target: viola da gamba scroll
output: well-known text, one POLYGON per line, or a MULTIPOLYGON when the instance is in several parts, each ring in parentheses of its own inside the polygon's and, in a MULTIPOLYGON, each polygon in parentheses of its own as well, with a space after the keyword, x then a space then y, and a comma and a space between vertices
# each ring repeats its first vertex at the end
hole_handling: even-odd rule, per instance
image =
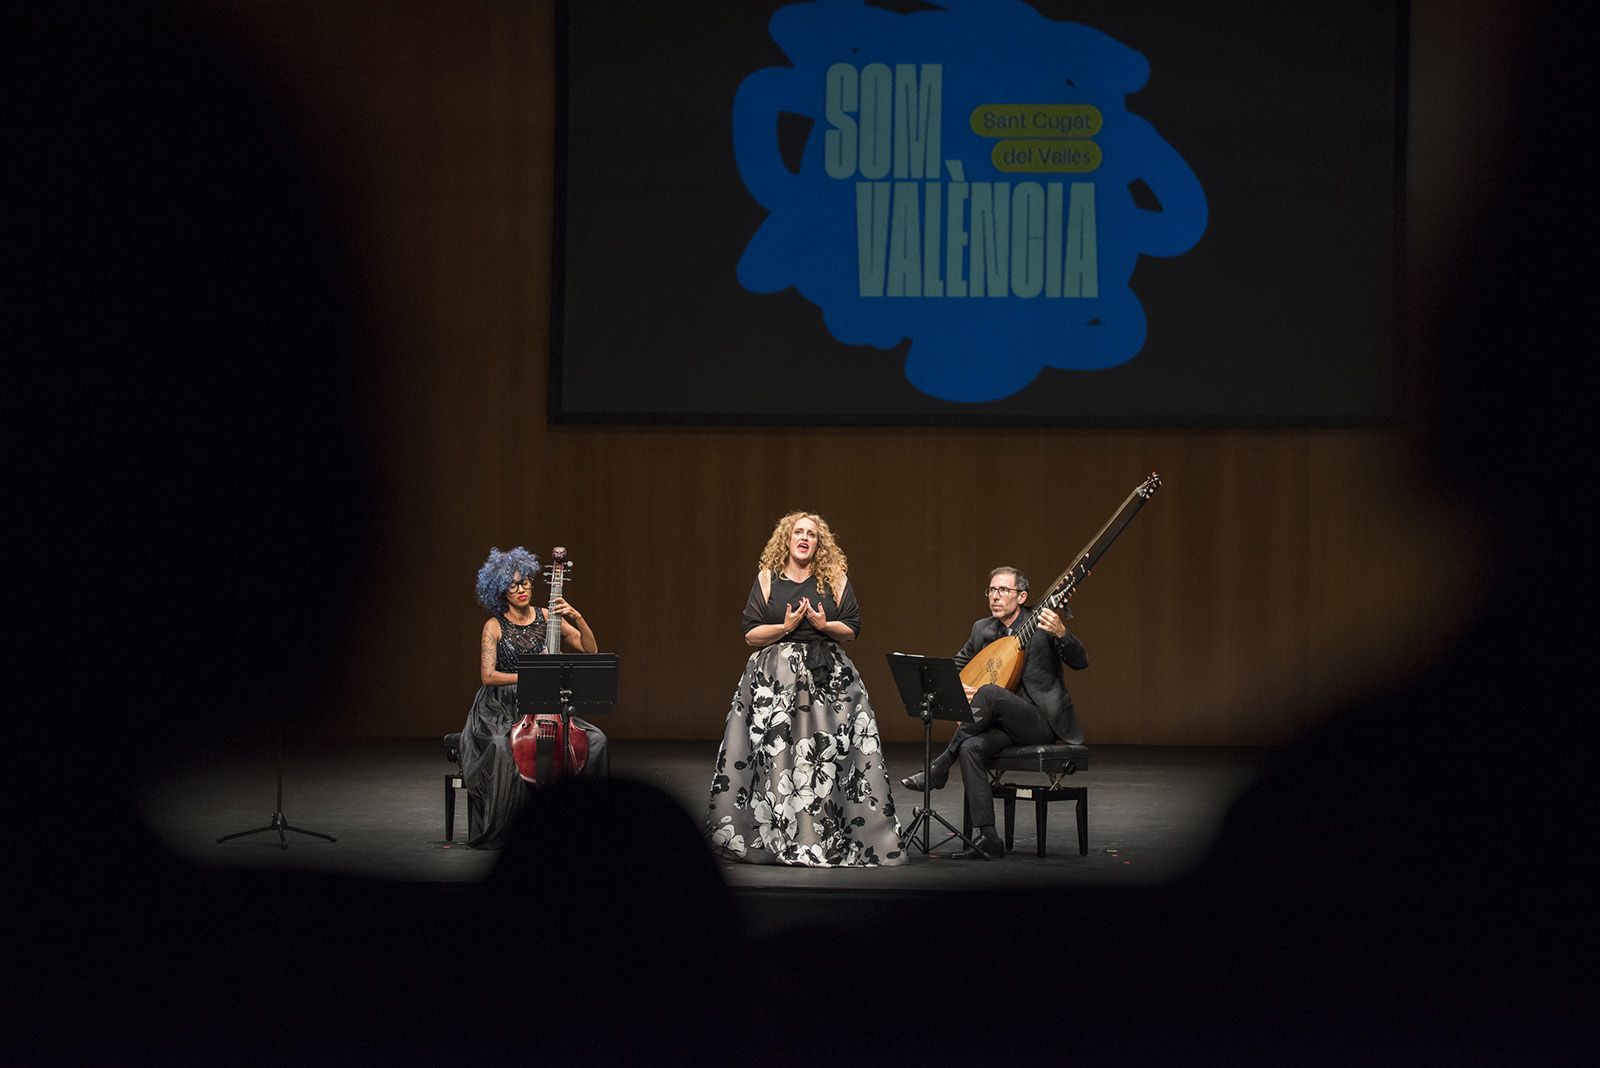
POLYGON ((1012 635, 1004 636, 988 644, 963 667, 960 673, 963 684, 974 688, 993 683, 1013 691, 1020 680, 1025 660, 1024 650, 1040 624, 1040 618, 1045 610, 1056 610, 1069 601, 1080 583, 1087 578, 1100 558, 1162 483, 1159 474, 1153 473, 1136 486, 1109 520, 1100 529, 1067 569, 1053 581, 1044 597, 1026 613, 1012 635))

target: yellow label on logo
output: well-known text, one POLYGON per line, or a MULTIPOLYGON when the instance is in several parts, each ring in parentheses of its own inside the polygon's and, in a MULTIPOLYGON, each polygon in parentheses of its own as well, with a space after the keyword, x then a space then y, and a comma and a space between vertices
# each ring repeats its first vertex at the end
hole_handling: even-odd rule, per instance
POLYGON ((1095 106, 1084 104, 987 104, 976 107, 969 116, 969 124, 974 133, 984 137, 1091 138, 1100 131, 1103 121, 1101 113, 1095 106))
POLYGON ((991 152, 991 159, 995 167, 1002 172, 1069 173, 1087 173, 1098 169, 1103 159, 1100 147, 1094 142, 1086 140, 1031 140, 1003 140, 996 143, 991 152))

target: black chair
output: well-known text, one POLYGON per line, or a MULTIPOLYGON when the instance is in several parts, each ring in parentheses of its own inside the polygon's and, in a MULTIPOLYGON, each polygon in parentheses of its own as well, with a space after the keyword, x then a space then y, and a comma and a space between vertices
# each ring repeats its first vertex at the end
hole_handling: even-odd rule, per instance
MULTIPOLYGON (((1004 801, 1004 841, 1008 851, 1013 847, 1016 800, 1033 800, 1035 807, 1038 857, 1045 856, 1048 804, 1063 800, 1075 800, 1079 855, 1088 855, 1087 786, 1062 786, 1063 780, 1087 767, 1087 746, 1059 743, 1049 745, 1013 746, 1001 751, 991 772, 991 785, 994 795, 1004 801), (1029 773, 1043 776, 1049 781, 1044 785, 1014 782, 1007 777, 1015 773, 1029 773)), ((963 833, 970 835, 972 827, 971 815, 964 804, 963 833)))
MULTIPOLYGON (((444 735, 444 742, 447 760, 456 765, 456 771, 445 773, 444 780, 444 807, 446 840, 453 841, 457 792, 464 789, 463 774, 460 762, 460 750, 461 732, 444 735)), ((469 802, 468 807, 468 833, 469 839, 477 835, 476 818, 473 807, 469 802)))

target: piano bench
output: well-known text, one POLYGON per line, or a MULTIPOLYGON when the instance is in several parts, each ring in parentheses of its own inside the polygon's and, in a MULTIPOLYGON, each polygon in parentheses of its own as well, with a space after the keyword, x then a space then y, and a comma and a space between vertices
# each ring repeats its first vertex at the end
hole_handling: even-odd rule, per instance
MULTIPOLYGON (((457 765, 457 769, 444 775, 444 796, 445 840, 454 841, 455 814, 458 791, 464 791, 463 771, 460 767, 460 733, 453 733, 444 736, 446 759, 457 765)), ((477 821, 473 806, 469 796, 467 806, 469 839, 477 834, 477 821)))
MULTIPOLYGON (((1035 809, 1037 856, 1045 856, 1048 805, 1054 801, 1075 800, 1079 855, 1088 855, 1087 786, 1062 786, 1063 780, 1087 767, 1087 746, 1059 742, 1052 745, 1014 746, 1001 751, 990 773, 992 794, 1004 801, 1004 833, 1006 849, 1013 848, 1016 803, 1018 799, 1033 801, 1035 809), (1013 781, 1011 776, 1022 773, 1040 775, 1048 780, 1044 785, 1013 781)), ((963 831, 970 836, 972 824, 970 813, 964 804, 963 831)))

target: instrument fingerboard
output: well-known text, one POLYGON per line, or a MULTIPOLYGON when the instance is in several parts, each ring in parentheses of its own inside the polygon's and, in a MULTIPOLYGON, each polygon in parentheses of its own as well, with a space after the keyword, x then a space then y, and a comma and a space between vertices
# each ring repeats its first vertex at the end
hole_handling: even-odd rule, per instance
POLYGON ((550 585, 550 598, 547 610, 547 619, 545 639, 545 653, 559 653, 561 646, 561 618, 555 613, 555 606, 562 597, 567 570, 573 565, 564 547, 558 546, 553 549, 546 579, 550 585))

